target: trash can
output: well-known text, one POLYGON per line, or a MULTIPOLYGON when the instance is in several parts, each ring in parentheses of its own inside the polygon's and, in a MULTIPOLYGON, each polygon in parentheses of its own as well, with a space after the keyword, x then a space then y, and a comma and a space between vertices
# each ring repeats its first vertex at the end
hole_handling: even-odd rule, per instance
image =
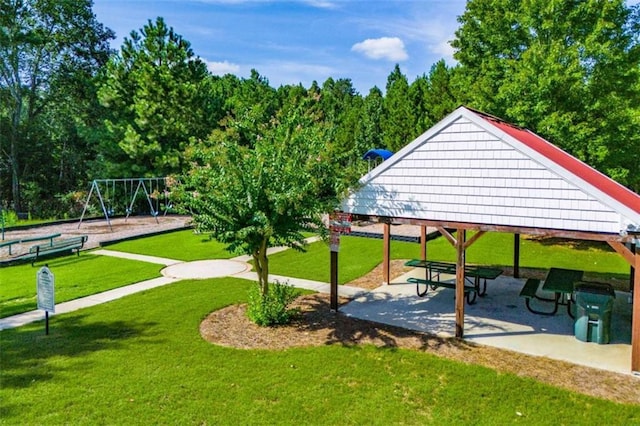
POLYGON ((610 340, 611 319, 615 295, 614 291, 610 284, 600 283, 578 282, 575 287, 575 295, 576 315, 575 326, 575 337, 579 340, 586 342, 594 342, 600 344, 608 344, 610 340))

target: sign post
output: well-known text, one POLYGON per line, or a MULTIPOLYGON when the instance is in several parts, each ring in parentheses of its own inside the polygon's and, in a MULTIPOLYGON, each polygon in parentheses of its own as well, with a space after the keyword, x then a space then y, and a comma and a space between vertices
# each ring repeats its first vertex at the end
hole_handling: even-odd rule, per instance
POLYGON ((49 312, 55 313, 55 281, 53 273, 49 269, 47 264, 38 271, 36 276, 37 286, 37 308, 45 311, 46 335, 49 335, 49 312))
POLYGON ((337 312, 338 308, 338 255, 340 244, 340 234, 351 233, 351 214, 340 212, 333 212, 330 216, 329 226, 330 232, 330 308, 332 312, 337 312))

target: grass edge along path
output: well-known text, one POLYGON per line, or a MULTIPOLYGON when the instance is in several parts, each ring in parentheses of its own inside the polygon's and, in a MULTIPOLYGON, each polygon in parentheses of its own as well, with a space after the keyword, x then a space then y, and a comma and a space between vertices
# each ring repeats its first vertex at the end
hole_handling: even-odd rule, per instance
POLYGON ((225 278, 182 282, 136 294, 102 305, 55 317, 49 337, 43 334, 42 323, 1 331, 3 367, 0 373, 0 416, 5 424, 195 424, 449 424, 453 423, 502 424, 518 421, 528 424, 631 424, 640 422, 640 411, 637 406, 618 404, 545 385, 534 380, 445 359, 417 351, 359 346, 332 345, 276 351, 223 348, 204 341, 198 331, 200 322, 210 312, 228 305, 245 301, 250 281, 225 278))
POLYGON ((30 264, 24 264, 2 268, 2 277, 0 289, 0 319, 13 315, 37 309, 36 289, 36 275, 39 269, 46 264, 54 275, 55 279, 55 297, 56 303, 61 303, 154 278, 161 276, 160 271, 163 265, 105 256, 94 255, 89 251, 83 253, 79 256, 68 256, 37 263, 33 268, 30 264))

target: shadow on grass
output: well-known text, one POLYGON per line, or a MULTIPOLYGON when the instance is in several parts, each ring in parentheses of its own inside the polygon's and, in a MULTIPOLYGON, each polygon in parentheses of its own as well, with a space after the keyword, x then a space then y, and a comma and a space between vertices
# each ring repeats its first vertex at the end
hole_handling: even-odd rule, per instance
POLYGON ((477 346, 473 343, 454 338, 446 338, 381 323, 351 317, 344 314, 331 312, 328 298, 318 295, 312 295, 304 298, 304 305, 294 322, 300 333, 306 333, 311 334, 326 331, 325 345, 339 344, 346 347, 355 347, 362 344, 372 344, 380 348, 394 350, 401 347, 427 351, 435 351, 447 348, 461 350, 468 350, 477 346))
MULTIPOLYGON (((73 358, 104 350, 125 349, 130 345, 126 344, 134 339, 139 343, 141 337, 152 337, 157 334, 148 330, 157 324, 150 322, 129 322, 118 320, 110 322, 90 322, 85 320, 87 315, 51 317, 49 335, 45 335, 45 322, 41 321, 28 326, 1 331, 2 349, 2 363, 1 380, 3 388, 25 388, 36 382, 53 379, 58 371, 65 370, 70 366, 66 363, 57 361, 61 358, 73 358), (57 362, 48 362, 55 358, 57 362)), ((81 362, 82 368, 91 368, 85 357, 81 362)), ((78 368, 79 364, 74 362, 73 369, 78 368)))
POLYGON ((607 252, 614 251, 606 242, 599 241, 579 240, 575 240, 563 238, 538 236, 526 236, 525 239, 539 244, 543 246, 554 246, 565 247, 577 250, 588 250, 595 249, 607 252))
POLYGON ((79 257, 75 254, 62 257, 51 258, 49 259, 44 259, 33 264, 34 271, 36 271, 40 268, 46 265, 50 268, 52 268, 70 265, 75 265, 96 259, 96 256, 85 253, 81 253, 79 257))

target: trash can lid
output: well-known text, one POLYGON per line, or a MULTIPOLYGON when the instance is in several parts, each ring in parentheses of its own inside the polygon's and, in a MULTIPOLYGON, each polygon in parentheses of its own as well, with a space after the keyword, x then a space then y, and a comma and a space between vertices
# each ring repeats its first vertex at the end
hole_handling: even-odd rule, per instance
POLYGON ((615 298, 615 292, 610 284, 606 283, 593 282, 589 282, 581 281, 582 282, 577 282, 574 288, 576 293, 580 292, 587 293, 605 295, 611 296, 615 298))

